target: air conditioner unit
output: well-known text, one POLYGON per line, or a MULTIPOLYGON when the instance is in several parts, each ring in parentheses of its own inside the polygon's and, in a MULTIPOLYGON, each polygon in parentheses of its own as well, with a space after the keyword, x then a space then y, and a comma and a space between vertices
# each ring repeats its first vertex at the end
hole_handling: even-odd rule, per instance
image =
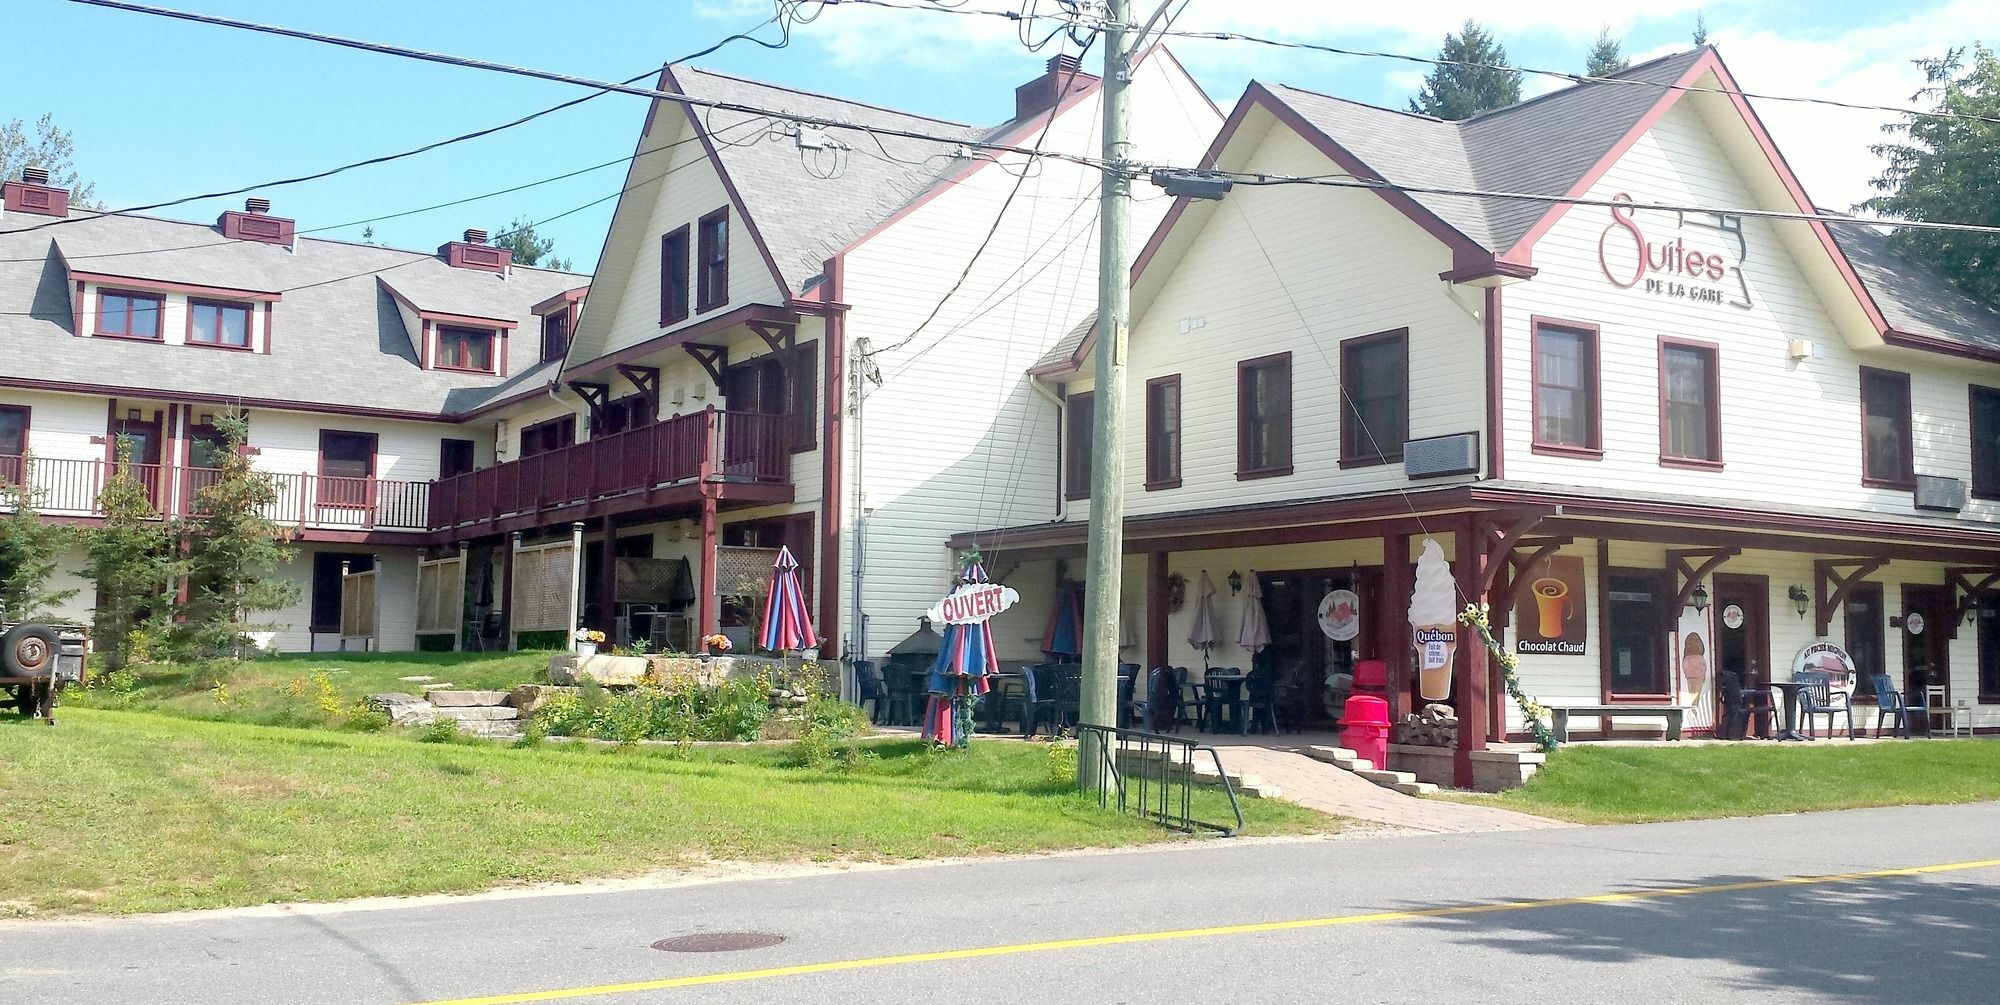
POLYGON ((1916 478, 1914 498, 1916 508, 1926 510, 1960 512, 1966 504, 1967 496, 1965 484, 1959 479, 1951 477, 1918 474, 1916 478))
POLYGON ((1406 441, 1403 447, 1405 474, 1410 479, 1476 473, 1479 469, 1479 432, 1467 432, 1406 441))

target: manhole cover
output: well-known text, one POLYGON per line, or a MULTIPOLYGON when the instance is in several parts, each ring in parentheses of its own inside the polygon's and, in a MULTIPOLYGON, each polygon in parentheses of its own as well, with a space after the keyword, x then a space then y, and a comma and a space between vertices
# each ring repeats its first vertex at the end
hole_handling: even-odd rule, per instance
POLYGON ((740 951, 771 947, 783 943, 786 937, 774 933, 760 932, 714 932, 687 935, 660 940, 652 944, 652 948, 669 952, 698 953, 740 951))

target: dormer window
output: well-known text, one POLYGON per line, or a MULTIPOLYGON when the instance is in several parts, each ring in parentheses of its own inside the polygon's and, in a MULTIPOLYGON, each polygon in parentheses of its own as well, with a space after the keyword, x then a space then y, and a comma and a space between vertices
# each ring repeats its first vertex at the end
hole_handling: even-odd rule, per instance
POLYGON ((724 207, 700 219, 698 226, 698 258, 697 309, 704 312, 724 305, 729 299, 728 282, 729 225, 728 209, 724 207))
POLYGON ((225 348, 250 349, 250 306, 243 304, 215 301, 190 300, 188 340, 189 344, 225 348))
POLYGON ((495 334, 492 330, 446 325, 437 328, 438 349, 437 366, 440 368, 488 373, 493 372, 495 334))
POLYGON ((569 311, 563 310, 542 317, 542 335, 541 360, 548 361, 562 358, 568 350, 570 339, 569 311))
POLYGON ((157 341, 162 339, 161 318, 163 307, 163 298, 157 295, 128 292, 102 291, 99 296, 96 335, 157 341))

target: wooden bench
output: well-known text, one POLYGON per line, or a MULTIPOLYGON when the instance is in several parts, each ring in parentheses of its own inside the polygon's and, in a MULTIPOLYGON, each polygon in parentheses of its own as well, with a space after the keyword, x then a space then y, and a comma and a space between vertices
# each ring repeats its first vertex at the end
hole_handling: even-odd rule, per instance
POLYGON ((1596 717, 1602 719, 1617 717, 1656 717, 1665 720, 1666 739, 1674 741, 1681 739, 1684 719, 1687 710, 1684 706, 1647 704, 1602 704, 1580 705, 1547 705, 1551 715, 1551 726, 1556 742, 1568 742, 1568 724, 1570 716, 1596 717))

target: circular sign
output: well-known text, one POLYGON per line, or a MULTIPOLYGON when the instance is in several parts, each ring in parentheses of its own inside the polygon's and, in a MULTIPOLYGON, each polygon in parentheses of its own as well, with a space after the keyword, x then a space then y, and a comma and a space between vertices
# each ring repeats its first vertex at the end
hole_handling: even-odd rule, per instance
POLYGON ((1731 604, 1725 607, 1722 613, 1722 621, 1725 627, 1732 630, 1741 628, 1745 619, 1744 611, 1739 605, 1731 604))
POLYGON ((1360 598, 1354 591, 1346 589, 1335 589, 1324 596, 1317 609, 1317 620, 1322 631, 1330 640, 1346 642, 1355 639, 1360 632, 1361 614, 1360 598))
POLYGON ((1909 612, 1904 619, 1905 627, 1908 633, 1913 636, 1919 636, 1923 633, 1925 626, 1924 616, 1919 612, 1909 612))
POLYGON ((1825 675, 1830 679, 1837 678, 1843 687, 1848 685, 1856 671, 1852 658, 1842 647, 1834 643, 1821 641, 1808 644, 1796 654, 1792 666, 1794 679, 1798 679, 1801 673, 1816 673, 1825 675))

